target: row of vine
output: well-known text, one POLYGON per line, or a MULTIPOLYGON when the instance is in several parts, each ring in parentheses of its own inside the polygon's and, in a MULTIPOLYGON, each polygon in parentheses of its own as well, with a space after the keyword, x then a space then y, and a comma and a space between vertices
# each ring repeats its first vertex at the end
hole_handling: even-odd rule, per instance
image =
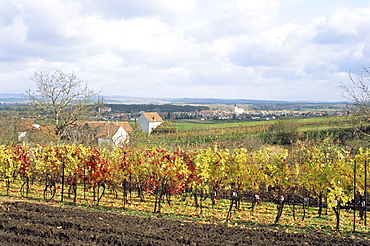
MULTIPOLYGON (((340 209, 355 199, 353 188, 354 183, 353 166, 354 162, 362 163, 369 157, 370 149, 360 149, 357 155, 353 156, 342 148, 328 141, 324 141, 318 145, 309 144, 304 142, 297 142, 291 150, 275 147, 268 147, 253 151, 246 148, 232 149, 209 148, 190 151, 177 150, 173 151, 157 148, 140 151, 135 149, 121 148, 110 150, 71 145, 65 146, 39 146, 35 148, 20 145, 15 147, 5 146, 0 149, 0 177, 5 181, 8 193, 12 181, 21 179, 23 183, 21 190, 23 196, 27 196, 31 182, 38 182, 44 185, 44 199, 49 200, 54 197, 57 184, 66 185, 74 194, 74 199, 76 203, 77 185, 83 185, 84 191, 93 190, 94 198, 98 204, 107 188, 122 191, 124 204, 128 202, 128 197, 132 190, 136 190, 143 198, 147 194, 155 196, 154 212, 160 212, 164 197, 168 195, 179 195, 188 192, 192 194, 196 206, 202 207, 200 197, 206 194, 211 197, 213 206, 220 196, 230 198, 229 220, 232 208, 237 206, 241 199, 249 197, 255 205, 262 194, 270 193, 270 199, 278 204, 275 223, 278 223, 286 203, 299 201, 304 202, 313 198, 318 202, 319 214, 324 206, 334 210, 337 216, 337 228, 339 228, 340 209)), ((364 165, 357 165, 357 199, 362 201, 365 193, 364 165)))

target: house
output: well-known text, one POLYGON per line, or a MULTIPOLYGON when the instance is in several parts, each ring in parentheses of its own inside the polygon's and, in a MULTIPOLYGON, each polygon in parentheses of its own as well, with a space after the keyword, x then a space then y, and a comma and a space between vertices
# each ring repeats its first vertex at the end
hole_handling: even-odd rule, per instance
POLYGON ((55 131, 55 129, 50 126, 42 126, 38 124, 35 123, 33 119, 29 119, 23 118, 16 123, 16 128, 18 136, 18 140, 21 141, 26 142, 30 142, 36 135, 39 136, 39 137, 49 133, 49 131, 55 131))
POLYGON ((116 146, 120 146, 127 142, 129 138, 127 132, 120 126, 114 125, 109 123, 104 125, 103 125, 99 132, 96 134, 96 138, 98 142, 99 145, 107 144, 116 146))
POLYGON ((99 113, 105 113, 110 112, 113 110, 109 107, 99 107, 98 110, 99 113))
POLYGON ((128 133, 132 132, 133 130, 133 129, 129 123, 127 122, 113 122, 115 123, 110 123, 118 126, 122 126, 123 129, 128 133))
POLYGON ((157 112, 145 112, 138 118, 137 122, 140 126, 141 127, 143 132, 147 133, 151 133, 153 130, 154 129, 164 122, 157 112))
MULTIPOLYGON (((76 121, 67 128, 62 137, 62 140, 75 143, 94 144, 107 144, 119 147, 129 142, 129 135, 133 130, 131 126, 128 122, 118 122, 108 123, 103 121, 101 122, 96 122, 76 121)), ((18 136, 18 140, 26 142, 32 142, 45 143, 57 141, 58 137, 55 133, 56 131, 55 126, 49 125, 45 125, 41 126, 34 123, 34 120, 30 119, 21 119, 16 125, 18 136)))
POLYGON ((129 123, 127 122, 116 122, 112 123, 100 122, 87 122, 87 123, 93 130, 94 128, 96 133, 95 137, 98 142, 99 145, 106 144, 113 145, 118 147, 123 145, 124 144, 129 142, 129 133, 133 131, 133 130, 129 123))
POLYGON ((48 143, 52 142, 56 140, 56 136, 55 133, 56 129, 55 126, 51 125, 40 125, 35 123, 33 119, 27 119, 21 118, 16 124, 16 129, 18 136, 18 140, 23 142, 27 142, 48 143))
POLYGON ((18 136, 18 140, 28 142, 29 140, 30 131, 35 127, 37 127, 38 126, 34 126, 34 121, 35 120, 22 118, 16 123, 16 127, 18 136))
POLYGON ((89 122, 91 121, 76 121, 67 128, 64 134, 63 139, 73 143, 92 145, 108 145, 120 147, 124 144, 129 142, 129 133, 134 131, 128 122, 118 122, 110 123, 103 121, 89 122))

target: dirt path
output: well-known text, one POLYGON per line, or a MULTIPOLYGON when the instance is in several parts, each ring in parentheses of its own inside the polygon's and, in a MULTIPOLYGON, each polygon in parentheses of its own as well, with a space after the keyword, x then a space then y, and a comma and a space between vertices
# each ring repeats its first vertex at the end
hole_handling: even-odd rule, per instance
POLYGON ((19 201, 7 201, 0 204, 0 245, 7 245, 370 245, 369 241, 320 235, 294 234, 265 230, 251 230, 229 227, 222 225, 210 225, 194 223, 189 223, 153 218, 144 218, 93 211, 68 207, 55 207, 42 204, 19 201))

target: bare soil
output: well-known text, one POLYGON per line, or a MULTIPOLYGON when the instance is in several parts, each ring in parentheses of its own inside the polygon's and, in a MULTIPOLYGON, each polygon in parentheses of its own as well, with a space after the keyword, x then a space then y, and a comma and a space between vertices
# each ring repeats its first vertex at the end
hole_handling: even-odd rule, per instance
POLYGON ((60 207, 22 201, 5 201, 0 203, 0 245, 7 245, 136 245, 255 245, 370 245, 370 241, 360 239, 316 234, 287 233, 265 229, 246 229, 231 227, 222 224, 216 225, 184 222, 154 218, 146 218, 114 214, 109 212, 95 211, 67 206, 60 207))

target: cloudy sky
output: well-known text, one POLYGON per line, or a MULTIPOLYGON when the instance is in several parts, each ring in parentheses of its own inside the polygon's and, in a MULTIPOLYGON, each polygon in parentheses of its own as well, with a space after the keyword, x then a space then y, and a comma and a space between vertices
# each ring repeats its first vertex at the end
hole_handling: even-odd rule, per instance
POLYGON ((22 93, 28 88, 34 89, 34 84, 30 79, 37 70, 53 73, 56 69, 74 73, 91 87, 105 95, 120 95, 133 97, 176 98, 189 97, 237 99, 304 100, 332 101, 344 100, 341 83, 349 83, 348 72, 356 75, 363 71, 362 66, 370 67, 370 1, 351 0, 195 0, 128 0, 0 0, 0 93, 22 93))

